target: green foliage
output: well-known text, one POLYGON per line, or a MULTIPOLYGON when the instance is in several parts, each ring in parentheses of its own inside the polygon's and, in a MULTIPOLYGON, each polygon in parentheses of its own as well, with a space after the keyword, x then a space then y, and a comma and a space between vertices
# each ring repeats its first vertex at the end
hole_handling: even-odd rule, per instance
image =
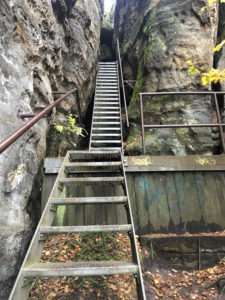
POLYGON ((79 136, 85 137, 84 133, 88 134, 87 133, 87 131, 81 127, 77 126, 76 123, 76 115, 72 114, 68 114, 70 115, 66 116, 66 121, 64 125, 54 124, 56 131, 62 134, 64 133, 67 137, 69 141, 73 146, 75 149, 76 145, 73 140, 73 136, 75 133, 78 137, 79 136))
POLYGON ((69 242, 69 246, 73 249, 76 249, 77 246, 79 246, 80 251, 74 255, 74 261, 81 261, 85 259, 87 261, 94 261, 117 260, 121 260, 125 254, 121 245, 114 235, 106 232, 100 234, 98 233, 93 233, 83 232, 79 240, 75 242, 69 242))
POLYGON ((86 277, 82 278, 80 282, 77 286, 79 288, 83 287, 87 287, 88 286, 90 288, 101 288, 106 289, 107 287, 107 281, 103 278, 84 278, 86 277))

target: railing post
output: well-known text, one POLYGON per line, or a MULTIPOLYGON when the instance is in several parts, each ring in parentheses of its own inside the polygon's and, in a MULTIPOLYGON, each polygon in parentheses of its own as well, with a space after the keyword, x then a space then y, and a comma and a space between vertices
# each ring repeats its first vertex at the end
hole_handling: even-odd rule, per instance
POLYGON ((142 141, 142 145, 143 153, 145 156, 146 151, 145 144, 144 129, 145 131, 144 125, 144 121, 143 106, 143 100, 142 96, 143 97, 141 93, 139 94, 140 106, 140 111, 141 123, 141 127, 142 141))
POLYGON ((214 93, 214 100, 216 109, 217 119, 218 120, 220 133, 222 144, 223 153, 225 153, 225 142, 224 138, 223 127, 222 125, 220 112, 218 102, 217 95, 218 94, 214 93))
POLYGON ((117 46, 118 58, 119 64, 120 74, 122 86, 123 94, 124 103, 126 118, 127 127, 129 127, 129 120, 128 113, 127 104, 125 90, 123 76, 122 66, 121 59, 120 51, 119 42, 117 38, 117 46))

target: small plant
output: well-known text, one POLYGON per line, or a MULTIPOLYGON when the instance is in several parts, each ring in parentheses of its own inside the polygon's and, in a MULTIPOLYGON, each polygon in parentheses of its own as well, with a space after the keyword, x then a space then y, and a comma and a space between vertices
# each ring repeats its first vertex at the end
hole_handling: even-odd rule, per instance
POLYGON ((79 136, 85 137, 84 133, 88 134, 87 133, 87 131, 83 128, 76 125, 76 115, 72 114, 68 114, 70 115, 66 116, 66 120, 65 125, 62 125, 54 124, 56 131, 62 134, 63 132, 67 136, 69 141, 73 146, 75 149, 76 145, 73 140, 73 136, 75 133, 78 137, 79 136))

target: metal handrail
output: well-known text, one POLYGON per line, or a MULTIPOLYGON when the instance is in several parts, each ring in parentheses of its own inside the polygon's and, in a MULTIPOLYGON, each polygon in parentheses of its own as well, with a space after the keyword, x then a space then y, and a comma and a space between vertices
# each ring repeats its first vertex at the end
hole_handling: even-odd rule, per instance
MULTIPOLYGON (((0 143, 0 153, 1 153, 5 150, 13 143, 22 135, 29 129, 34 125, 43 117, 47 114, 56 106, 63 100, 71 94, 75 92, 77 89, 75 88, 66 93, 40 112, 36 115, 29 121, 23 125, 23 126, 16 130, 9 136, 2 141, 0 143)), ((58 92, 54 92, 55 94, 58 92)))
POLYGON ((145 133, 145 128, 181 128, 202 127, 219 127, 222 146, 223 151, 225 154, 225 140, 223 132, 223 127, 225 127, 225 125, 221 120, 221 116, 218 103, 217 95, 225 95, 225 91, 221 92, 217 92, 211 91, 213 92, 202 91, 204 92, 157 92, 141 93, 139 94, 140 104, 141 127, 142 143, 143 152, 145 155, 146 151, 145 142, 145 138, 144 131, 145 133), (155 125, 145 124, 144 122, 143 101, 143 96, 145 96, 146 95, 150 96, 183 95, 213 95, 214 97, 214 101, 216 110, 217 118, 217 123, 195 124, 165 124, 159 125, 153 124, 155 125))
POLYGON ((117 51, 119 64, 120 74, 122 86, 123 93, 124 105, 125 110, 126 118, 127 127, 129 127, 129 118, 128 114, 127 103, 125 91, 123 75, 122 65, 121 58, 120 48, 118 38, 117 40, 117 51))

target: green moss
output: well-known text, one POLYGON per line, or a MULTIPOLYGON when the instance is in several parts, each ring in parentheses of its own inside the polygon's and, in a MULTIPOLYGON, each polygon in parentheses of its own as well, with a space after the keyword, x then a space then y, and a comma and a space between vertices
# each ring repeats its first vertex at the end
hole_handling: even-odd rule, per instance
POLYGON ((181 139, 184 140, 184 139, 189 137, 189 129, 187 128, 178 128, 180 129, 176 129, 176 132, 181 139))
POLYGON ((143 88, 143 76, 140 76, 140 78, 138 78, 136 82, 134 91, 133 93, 131 102, 137 102, 139 95, 140 91, 141 92, 143 88))
POLYGON ((151 40, 150 40, 146 47, 143 49, 141 54, 140 55, 140 60, 138 72, 137 79, 132 97, 131 103, 133 103, 137 102, 139 95, 139 93, 143 91, 143 80, 144 68, 149 60, 150 57, 152 53, 152 45, 151 40))

